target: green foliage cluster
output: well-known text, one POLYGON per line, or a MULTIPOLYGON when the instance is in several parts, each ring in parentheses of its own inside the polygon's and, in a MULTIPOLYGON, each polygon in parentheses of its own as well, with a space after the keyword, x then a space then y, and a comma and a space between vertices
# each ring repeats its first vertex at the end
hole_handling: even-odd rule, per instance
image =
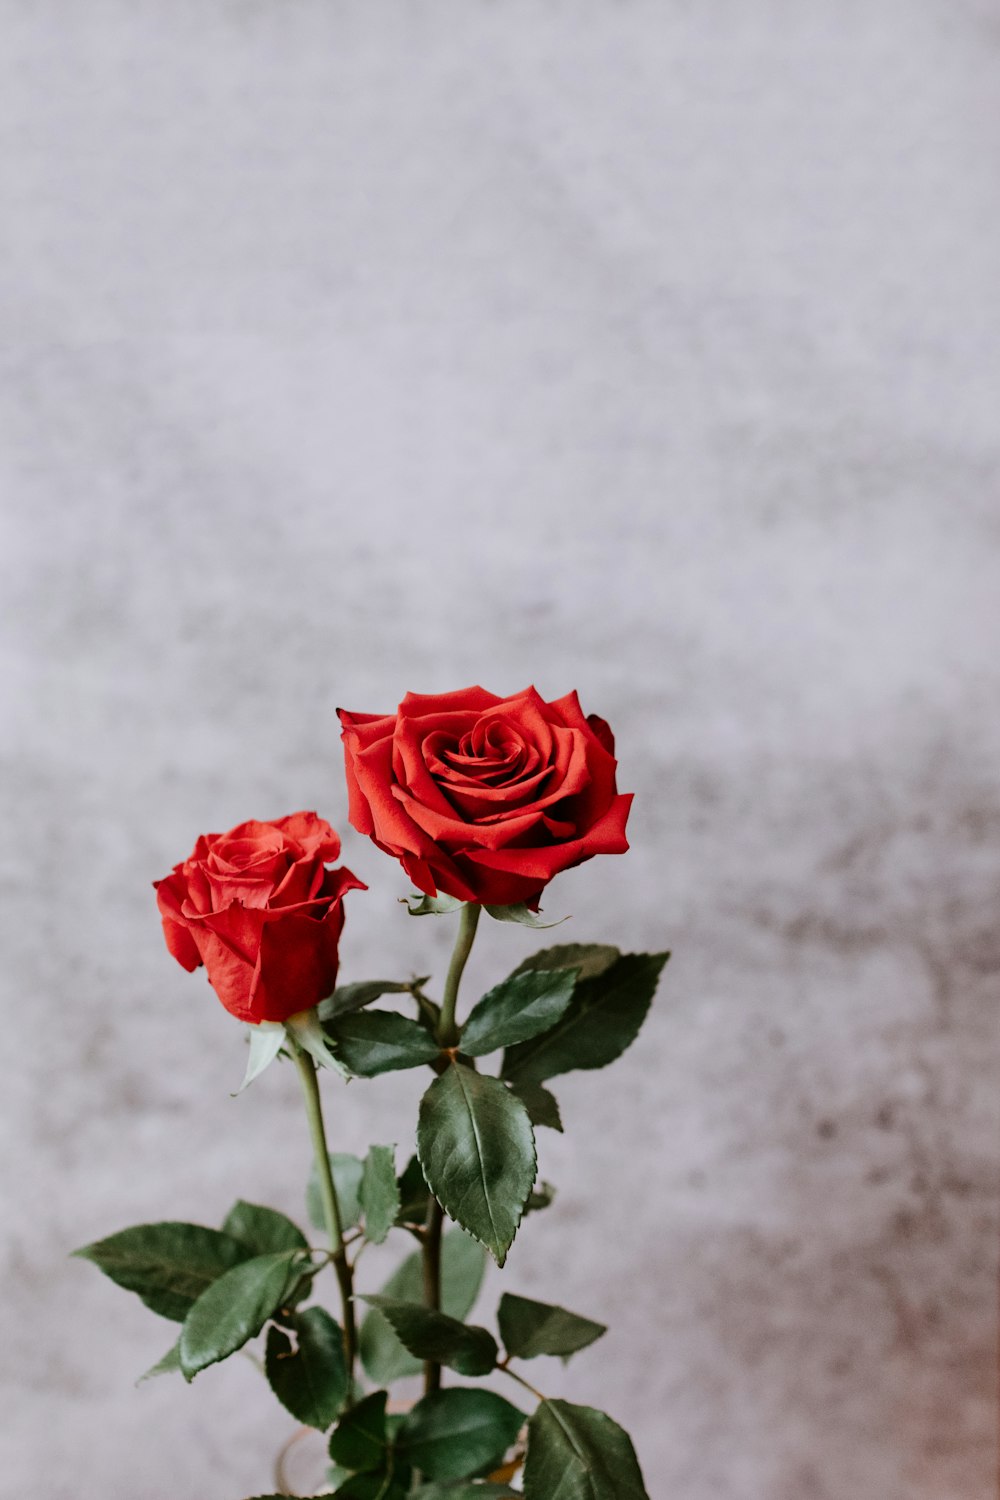
MULTIPOLYGON (((263 1371, 276 1398, 298 1422, 329 1435, 330 1483, 341 1500, 473 1500, 522 1494, 539 1500, 649 1500, 627 1433, 605 1413, 541 1395, 511 1363, 543 1356, 571 1357, 605 1334, 602 1323, 565 1309, 506 1292, 498 1302, 495 1331, 468 1321, 482 1282, 486 1253, 503 1267, 524 1215, 553 1201, 552 1187, 537 1181, 536 1128, 564 1128, 549 1081, 572 1070, 601 1068, 615 1061, 635 1039, 650 1006, 667 954, 622 954, 608 945, 563 944, 536 953, 475 1003, 461 1027, 455 1020, 456 987, 480 911, 449 900, 414 899, 413 915, 461 910, 457 955, 441 1005, 424 993, 428 980, 368 982, 341 987, 318 1008, 317 1019, 338 1068, 359 1079, 417 1067, 434 1074, 420 1103, 414 1155, 398 1170, 393 1146, 374 1144, 364 1159, 326 1151, 317 1094, 313 1122, 322 1144, 306 1194, 309 1222, 329 1233, 326 1245, 272 1208, 238 1200, 218 1228, 175 1222, 140 1224, 76 1251, 159 1315, 180 1325, 175 1343, 147 1375, 179 1372, 187 1381, 261 1338, 263 1371), (377 1294, 359 1292, 353 1264, 365 1243, 381 1244, 395 1233, 417 1243, 377 1294), (402 1416, 388 1405, 389 1386, 423 1371, 426 1394, 402 1416), (314 1297, 318 1274, 331 1264, 341 1285, 342 1322, 314 1297), (475 1381, 498 1371, 536 1404, 530 1414, 475 1381), (524 1457, 522 1493, 494 1476, 515 1447, 524 1457), (482 1060, 498 1053, 499 1067, 487 1073, 482 1060), (443 1383, 443 1368, 464 1383, 443 1383)), ((315 1090, 315 1065, 288 1031, 283 1045, 315 1090)), ((489 914, 538 926, 531 914, 512 907, 489 914)))

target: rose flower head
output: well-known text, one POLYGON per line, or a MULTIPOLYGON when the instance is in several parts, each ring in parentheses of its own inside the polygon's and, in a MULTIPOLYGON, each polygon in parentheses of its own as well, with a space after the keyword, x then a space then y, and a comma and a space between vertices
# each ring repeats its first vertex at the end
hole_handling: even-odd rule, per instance
POLYGON ((408 693, 393 715, 339 712, 343 729, 351 824, 398 859, 417 888, 430 895, 445 893, 463 901, 500 906, 524 903, 535 909, 543 888, 554 875, 597 854, 626 852, 625 826, 632 795, 617 792, 613 735, 602 718, 584 715, 575 692, 547 704, 532 687, 505 699, 476 686, 440 695, 408 693))
POLYGON ((295 1013, 311 1009, 334 989, 338 966, 338 944, 343 925, 342 898, 349 889, 367 889, 347 868, 326 869, 340 854, 340 840, 333 828, 313 812, 302 811, 271 822, 247 821, 223 834, 200 835, 191 856, 155 885, 167 948, 189 972, 204 964, 208 978, 225 1008, 246 1023, 282 1022, 295 1013))

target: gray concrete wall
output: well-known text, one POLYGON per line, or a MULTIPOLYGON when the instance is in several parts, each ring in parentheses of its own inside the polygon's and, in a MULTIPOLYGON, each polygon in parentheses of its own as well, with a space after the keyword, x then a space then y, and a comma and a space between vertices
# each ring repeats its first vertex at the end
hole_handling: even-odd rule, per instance
MULTIPOLYGON (((985 1500, 993 1493, 998 1120, 998 341, 1000 14, 990 0, 344 4, 328 0, 1 2, 0 313, 4 635, 4 1320, 0 1494, 63 1500, 230 1500, 268 1488, 268 1459, 290 1428, 248 1364, 131 1388, 173 1334, 66 1252, 121 1225, 167 1215, 215 1222, 240 1193, 298 1211, 307 1146, 291 1076, 279 1068, 234 1102, 244 1052, 238 1027, 162 949, 150 886, 204 829, 311 805, 346 827, 334 705, 386 709, 409 688, 577 689, 618 730, 622 786, 636 789, 632 853, 561 877, 547 903, 573 936, 676 951, 644 1040, 610 1073, 561 1083, 567 1136, 544 1139, 543 1170, 561 1197, 519 1237, 503 1284, 606 1319, 606 1344, 538 1380, 610 1410, 634 1432, 654 1500, 985 1500)), ((373 890, 350 901, 344 976, 442 967, 448 930, 401 914, 405 881, 390 860, 348 835, 346 857, 373 890)), ((329 1092, 338 1143, 408 1138, 418 1081, 408 1076, 329 1092)), ((531 935, 495 926, 477 952, 470 992, 528 952, 531 935)))

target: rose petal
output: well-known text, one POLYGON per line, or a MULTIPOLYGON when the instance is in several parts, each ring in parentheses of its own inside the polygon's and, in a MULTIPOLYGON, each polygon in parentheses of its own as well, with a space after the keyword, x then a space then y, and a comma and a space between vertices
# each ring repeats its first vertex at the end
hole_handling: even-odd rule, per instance
POLYGON ((367 798, 358 783, 356 769, 358 757, 362 750, 381 741, 387 741, 391 748, 391 738, 395 723, 395 716, 384 716, 353 714, 337 709, 343 727, 342 735, 345 757, 345 771, 348 790, 348 817, 353 827, 363 834, 373 835, 374 825, 367 798))
POLYGON ((613 757, 615 753, 615 742, 613 732, 605 720, 596 715, 587 715, 587 723, 602 746, 613 757))
POLYGON ((446 816, 453 815, 454 809, 433 778, 424 760, 422 742, 424 737, 412 722, 402 719, 397 729, 393 744, 393 766, 396 782, 422 804, 446 816))
POLYGON ((425 833, 403 811, 395 795, 398 790, 391 769, 392 748, 390 741, 382 740, 363 751, 354 760, 359 791, 366 799, 371 821, 373 834, 379 840, 423 857, 429 854, 429 841, 425 833))
POLYGON ((286 837, 296 841, 305 855, 319 858, 325 863, 331 863, 339 857, 341 850, 341 840, 332 826, 313 811, 300 811, 276 820, 273 826, 281 830, 286 837))
POLYGON ((183 885, 176 873, 154 883, 166 944, 172 956, 189 972, 193 972, 202 962, 197 946, 190 934, 186 924, 181 918, 181 909, 183 885))
POLYGON ((482 711, 505 700, 479 686, 474 686, 438 695, 407 692, 399 706, 399 713, 414 717, 458 711, 482 711))
POLYGON ((248 1002, 255 1020, 280 1021, 299 1011, 311 1008, 334 989, 338 966, 338 943, 344 920, 343 906, 336 901, 320 921, 306 915, 293 913, 267 923, 263 931, 248 1002))
POLYGON ((633 794, 617 794, 605 815, 580 838, 546 847, 465 851, 465 857, 473 863, 535 879, 547 883, 556 873, 580 863, 597 854, 615 854, 627 852, 629 846, 625 836, 625 826, 633 794))
POLYGON ((483 821, 472 825, 454 816, 448 817, 422 805, 401 788, 393 787, 393 795, 413 821, 434 843, 461 847, 474 844, 490 848, 499 848, 526 834, 540 822, 541 814, 534 811, 522 816, 501 817, 489 822, 483 821))

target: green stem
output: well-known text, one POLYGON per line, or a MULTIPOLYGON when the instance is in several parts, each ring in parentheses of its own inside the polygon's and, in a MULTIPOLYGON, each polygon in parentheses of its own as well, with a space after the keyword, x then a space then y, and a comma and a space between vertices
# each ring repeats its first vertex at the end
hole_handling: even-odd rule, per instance
POLYGON ((311 1057, 294 1045, 292 1051, 300 1076, 316 1166, 320 1195, 326 1227, 331 1247, 331 1260, 338 1282, 342 1307, 349 1396, 353 1388, 353 1376, 357 1345, 357 1337, 353 1297, 353 1278, 351 1265, 347 1257, 342 1218, 331 1168, 323 1118, 316 1066, 311 1057))
POLYGON ((535 1387, 513 1370, 509 1368, 509 1363, 505 1360, 500 1362, 497 1366, 497 1370, 505 1374, 523 1387, 536 1397, 539 1401, 544 1402, 548 1399, 535 1387))
POLYGON ((456 1023, 456 1008, 460 981, 472 947, 482 908, 478 903, 468 903, 462 907, 459 929, 446 980, 437 1039, 443 1048, 456 1047, 460 1038, 460 1030, 456 1023))
MULTIPOLYGON (((437 1200, 431 1197, 429 1204, 423 1244, 423 1281, 425 1305, 431 1310, 441 1311, 441 1264, 443 1221, 443 1211, 437 1200)), ((441 1389, 442 1366, 438 1363, 427 1361, 424 1365, 424 1394, 431 1394, 441 1389)))
MULTIPOLYGON (((467 903, 462 908, 459 928, 446 980, 437 1035, 437 1039, 443 1049, 456 1047, 460 1040, 460 1030, 456 1021, 456 1010, 460 981, 472 947, 482 907, 476 903, 467 903)), ((444 1214, 440 1204, 431 1196, 426 1222, 423 1249, 424 1304, 431 1310, 441 1311, 441 1261, 444 1214)), ((429 1360, 424 1367, 424 1386, 426 1395, 439 1390, 441 1385, 441 1364, 429 1360)))

